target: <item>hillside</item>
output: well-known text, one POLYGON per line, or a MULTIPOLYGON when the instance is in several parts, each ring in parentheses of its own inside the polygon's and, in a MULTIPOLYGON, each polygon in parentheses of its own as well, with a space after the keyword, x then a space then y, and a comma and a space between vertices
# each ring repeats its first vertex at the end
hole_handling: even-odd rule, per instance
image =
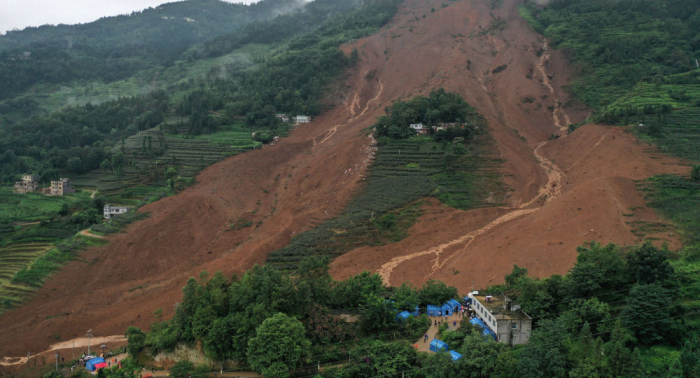
POLYGON ((171 65, 181 54, 194 45, 234 31, 256 21, 264 21, 300 8, 304 3, 297 0, 269 0, 248 6, 215 0, 197 0, 170 3, 131 14, 104 18, 87 24, 30 27, 20 31, 11 31, 0 37, 0 79, 3 83, 0 93, 0 101, 20 95, 37 86, 48 88, 78 80, 101 80, 108 82, 127 78, 139 72, 161 65, 171 65))
MULTIPOLYGON (((649 240, 677 251, 694 230, 697 184, 688 183, 689 162, 667 156, 623 128, 584 122, 599 117, 606 104, 591 102, 571 83, 582 76, 562 50, 556 50, 522 18, 521 0, 468 1, 404 0, 390 21, 363 25, 361 17, 337 18, 338 24, 327 24, 314 35, 304 34, 284 44, 303 47, 292 54, 279 50, 257 70, 283 82, 300 79, 296 72, 282 71, 288 63, 299 69, 312 60, 329 84, 343 72, 343 82, 322 86, 312 80, 289 86, 304 86, 304 101, 296 102, 292 91, 278 90, 266 79, 246 71, 232 81, 189 91, 177 110, 182 117, 218 107, 216 100, 223 99, 234 112, 246 114, 246 123, 265 128, 270 112, 262 103, 285 109, 313 109, 321 114, 311 123, 298 126, 275 144, 227 158, 201 171, 192 187, 141 208, 151 217, 128 227, 126 232, 107 236, 108 244, 87 250, 53 277, 23 306, 0 316, 0 356, 22 356, 26 350, 46 350, 54 340, 69 340, 83 335, 87 324, 96 336, 122 335, 129 325, 145 328, 162 317, 170 320, 179 305, 195 297, 188 289, 202 270, 221 273, 210 287, 236 287, 256 276, 285 280, 272 267, 289 269, 289 254, 335 257, 329 269, 334 280, 348 279, 363 271, 377 272, 387 285, 412 284, 418 288, 431 279, 439 279, 462 293, 494 285, 516 290, 516 295, 537 295, 529 304, 550 317, 558 314, 564 299, 562 280, 578 283, 577 310, 567 314, 571 333, 551 335, 558 327, 543 328, 533 343, 542 347, 585 338, 587 343, 574 343, 570 355, 582 359, 604 356, 593 337, 613 330, 592 322, 612 321, 625 297, 600 306, 594 295, 632 285, 653 284, 659 273, 624 278, 608 260, 583 261, 615 256, 614 263, 635 265, 625 249, 649 240), (455 145, 421 144, 414 140, 378 141, 369 129, 407 103, 423 96, 432 100, 440 95, 436 88, 460 95, 471 106, 469 124, 488 127, 488 138, 474 137, 485 149, 474 149, 459 162, 470 183, 479 188, 462 207, 435 192, 442 189, 435 156, 454 154, 455 145), (343 236, 386 221, 388 214, 396 218, 406 232, 361 242, 343 236), (623 248, 588 246, 578 249, 587 242, 616 243, 623 248), (655 208, 665 209, 663 218, 648 206, 649 195, 655 208), (234 91, 241 84, 263 89, 234 91), (372 185, 391 181, 389 190, 372 185), (268 267, 250 269, 267 261, 268 267)), ((675 260, 683 303, 659 307, 669 320, 688 315, 680 310, 696 309, 696 269, 685 260, 675 260)), ((241 46, 238 33, 203 45, 198 60, 230 53, 241 46)), ((679 353, 650 349, 633 355, 660 353, 649 360, 679 353)), ((223 313, 239 311, 238 303, 223 301, 223 313)), ((274 305, 293 303, 275 289, 274 305)), ((289 288, 261 279, 261 287, 289 288)), ((650 345, 643 332, 635 331, 641 344, 650 345)), ((663 303, 671 294, 654 296, 655 303, 663 303)), ((528 371, 536 377, 541 366, 530 365, 528 371)), ((522 362, 537 352, 523 349, 522 362)), ((690 119, 682 113, 673 115, 681 123, 690 119)), ((156 336, 168 329, 166 323, 151 334, 156 336)), ((672 329, 664 337, 673 340, 679 331, 672 329)), ((537 358, 546 366, 549 354, 537 358)), ((636 285, 636 299, 645 293, 636 285)), ((128 145, 138 155, 138 143, 128 145)), ((636 83, 626 87, 633 95, 636 83)), ((352 293, 333 294, 342 299, 352 293)))
MULTIPOLYGON (((347 55, 356 48, 360 59, 346 81, 347 91, 341 103, 275 145, 227 159, 204 170, 193 187, 143 208, 151 217, 129 228, 127 233, 109 236, 110 244, 84 254, 90 265, 87 276, 85 263, 72 263, 50 280, 26 306, 3 315, 2 354, 19 354, 28 348, 37 349, 57 333, 66 338, 77 337, 88 322, 99 335, 121 334, 127 325, 145 326, 153 320, 152 309, 162 307, 164 316, 170 316, 186 279, 204 269, 233 275, 264 261, 268 254, 287 245, 296 234, 340 213, 362 183, 362 176, 371 160, 371 139, 363 133, 394 100, 427 93, 437 86, 459 93, 486 118, 502 160, 503 182, 510 188, 506 206, 463 211, 428 202, 405 240, 382 247, 360 247, 336 259, 332 266, 333 277, 343 278, 366 269, 380 272, 388 282, 396 284, 406 281, 418 284, 435 277, 457 286, 460 292, 498 282, 517 263, 539 277, 566 272, 576 259, 576 247, 588 239, 632 245, 641 239, 633 224, 661 221, 653 212, 644 211, 644 202, 634 187, 634 180, 661 173, 687 172, 688 168, 671 159, 650 155, 646 146, 618 130, 594 125, 584 126, 567 136, 563 131, 568 124, 583 121, 589 110, 573 103, 562 89, 570 73, 560 51, 544 51, 544 40, 518 16, 518 0, 492 4, 467 2, 442 3, 407 0, 389 25, 376 34, 342 46, 347 55), (256 223, 257 227, 234 229, 228 226, 241 218, 256 223), (44 319, 67 310, 70 315, 44 319), (31 340, 23 337, 28 329, 33 330, 31 340), (623 151, 628 158, 615 159, 623 151)), ((672 237, 658 236, 673 244, 678 242, 672 237)))

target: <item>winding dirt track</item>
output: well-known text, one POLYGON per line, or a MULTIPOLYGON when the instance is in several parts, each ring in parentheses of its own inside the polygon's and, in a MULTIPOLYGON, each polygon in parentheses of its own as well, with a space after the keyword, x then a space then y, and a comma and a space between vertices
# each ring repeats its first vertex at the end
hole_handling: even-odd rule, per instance
MULTIPOLYGON (((501 7, 493 10, 489 2, 463 0, 442 8, 442 0, 406 0, 393 22, 378 33, 341 48, 347 53, 357 47, 362 60, 345 84, 348 90, 333 110, 296 130, 275 145, 230 158, 206 169, 196 178, 198 183, 184 192, 144 207, 152 216, 129 227, 126 233, 108 236, 109 245, 87 251, 53 277, 24 306, 0 316, 0 357, 26 355, 27 351, 47 350, 56 337, 67 340, 81 336, 90 328, 96 337, 122 334, 128 325, 146 328, 155 320, 154 309, 162 308, 163 318, 171 317, 187 278, 205 270, 232 275, 264 262, 269 252, 287 245, 292 236, 338 214, 361 185, 363 173, 372 159, 372 139, 363 133, 392 101, 430 92, 439 87, 458 92, 486 118, 503 162, 503 181, 510 189, 506 196, 507 207, 459 211, 430 200, 406 239, 388 246, 359 248, 335 259, 330 270, 337 280, 365 270, 381 272, 392 285, 407 281, 417 285, 435 277, 463 291, 501 281, 516 263, 537 276, 565 273, 576 259, 575 247, 589 240, 634 244, 641 238, 632 231, 642 222, 660 222, 636 190, 635 181, 659 173, 687 173, 689 168, 655 153, 623 130, 587 124, 566 137, 562 130, 570 122, 582 122, 588 111, 572 102, 561 88, 570 72, 559 51, 539 53, 546 42, 517 16, 518 0, 504 0, 501 7), (244 218, 257 226, 239 229, 229 227, 244 218), (506 21, 504 29, 491 29, 495 17, 506 21), (536 101, 523 101, 529 95, 536 101)), ((666 231, 651 236, 678 244, 666 231)))

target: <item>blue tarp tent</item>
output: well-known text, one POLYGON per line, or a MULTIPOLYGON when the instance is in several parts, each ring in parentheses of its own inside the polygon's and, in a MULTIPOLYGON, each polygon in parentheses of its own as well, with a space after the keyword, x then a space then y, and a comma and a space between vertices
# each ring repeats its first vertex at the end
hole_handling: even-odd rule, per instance
POLYGON ((414 311, 411 312, 411 316, 412 314, 415 318, 416 317, 420 316, 420 313, 419 306, 415 306, 415 307, 414 311))
POLYGON ((496 340, 496 336, 494 332, 491 330, 489 328, 481 319, 475 317, 470 320, 470 323, 479 327, 483 329, 482 334, 486 336, 489 336, 496 340))
POLYGON ((447 351, 449 351, 449 347, 448 344, 447 344, 442 341, 437 339, 433 339, 430 344, 430 350, 434 352, 447 351))
POLYGON ((472 300, 472 299, 467 296, 466 295, 463 299, 463 303, 468 304, 470 304, 471 306, 472 300))
POLYGON ((404 311, 402 312, 397 314, 396 319, 398 321, 404 321, 408 319, 411 315, 412 314, 406 311, 404 311))
POLYGON ((439 316, 439 312, 442 312, 441 307, 433 305, 429 305, 428 304, 427 309, 428 316, 439 316))
POLYGON ((454 351, 451 351, 449 352, 453 361, 456 361, 463 357, 462 356, 462 355, 454 351))
POLYGON ((446 303, 441 306, 442 315, 445 316, 453 315, 454 311, 453 307, 450 304, 446 303))
POLYGON ((95 369, 94 365, 105 362, 104 358, 100 357, 96 358, 94 358, 87 361, 86 364, 86 369, 90 371, 94 371, 95 369))
POLYGON ((448 304, 456 311, 459 311, 461 305, 458 301, 454 299, 450 299, 450 300, 445 303, 448 304))

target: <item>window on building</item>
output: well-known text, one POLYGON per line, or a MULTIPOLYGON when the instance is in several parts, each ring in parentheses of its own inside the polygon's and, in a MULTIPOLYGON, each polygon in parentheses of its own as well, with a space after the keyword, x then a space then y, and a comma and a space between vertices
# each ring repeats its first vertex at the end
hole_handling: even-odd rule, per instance
POLYGON ((513 323, 512 325, 512 329, 515 330, 518 328, 517 325, 517 323, 513 323))

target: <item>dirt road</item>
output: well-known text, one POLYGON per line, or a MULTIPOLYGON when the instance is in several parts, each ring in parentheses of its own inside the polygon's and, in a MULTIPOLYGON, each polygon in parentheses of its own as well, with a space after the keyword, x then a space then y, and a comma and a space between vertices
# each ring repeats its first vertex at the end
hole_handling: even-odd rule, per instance
MULTIPOLYGON (((297 129, 273 146, 232 157, 205 169, 197 178, 197 184, 178 194, 143 207, 151 216, 110 237, 110 244, 87 251, 48 281, 25 306, 0 315, 0 356, 21 356, 28 350, 46 350, 54 338, 70 339, 82 336, 88 323, 97 336, 122 334, 130 324, 145 329, 155 320, 154 310, 161 307, 163 319, 172 316, 187 279, 203 270, 233 275, 265 261, 268 253, 286 245, 292 237, 340 213, 359 187, 372 157, 372 140, 365 132, 393 101, 428 93, 436 87, 459 93, 487 119, 502 162, 503 181, 509 188, 506 207, 459 211, 429 200, 406 240, 386 246, 359 248, 335 259, 330 270, 337 280, 365 270, 380 271, 393 285, 407 281, 419 285, 432 276, 464 292, 501 281, 515 263, 528 269, 533 277, 565 273, 576 259, 576 247, 589 240, 634 244, 641 239, 633 232, 636 222, 660 222, 635 188, 635 181, 660 173, 687 173, 689 168, 672 159, 650 155, 650 148, 619 129, 587 124, 564 138, 561 130, 567 123, 583 121, 589 111, 571 100, 561 86, 568 82, 569 68, 559 51, 543 52, 544 40, 517 15, 518 0, 505 0, 495 9, 486 1, 454 1, 444 8, 439 0, 405 0, 394 20, 374 35, 341 47, 348 55, 356 47, 361 60, 337 93, 348 93, 330 111, 297 129), (242 218, 259 226, 240 229, 229 227, 242 218), (503 28, 493 28, 499 18, 503 28)), ((655 236, 676 246, 677 240, 664 234, 655 236)))

